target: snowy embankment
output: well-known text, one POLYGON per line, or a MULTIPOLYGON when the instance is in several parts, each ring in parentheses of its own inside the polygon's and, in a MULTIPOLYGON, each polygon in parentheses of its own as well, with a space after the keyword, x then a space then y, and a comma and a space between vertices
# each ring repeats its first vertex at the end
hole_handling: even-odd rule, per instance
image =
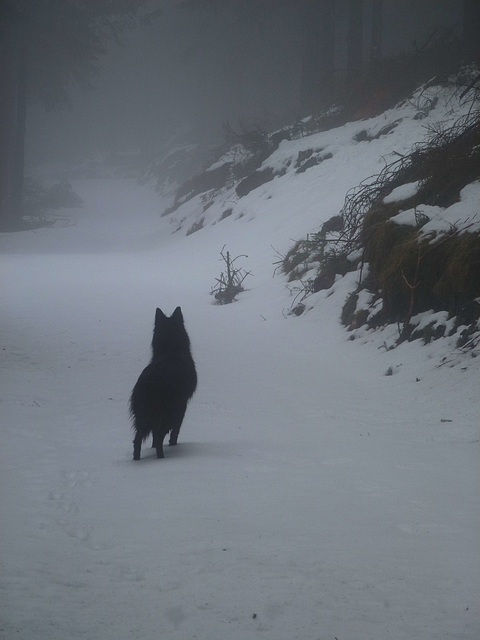
MULTIPOLYGON (((272 278, 276 249, 284 253, 292 242, 340 210, 346 190, 381 168, 383 154, 406 151, 419 136, 423 124, 405 116, 393 132, 369 143, 351 143, 353 134, 367 123, 356 123, 327 134, 333 158, 301 174, 287 173, 233 203, 233 215, 190 236, 174 234, 167 218, 158 218, 159 200, 146 188, 126 180, 90 180, 73 184, 85 203, 71 226, 0 236, 2 284, 1 329, 2 368, 1 433, 1 638, 29 640, 164 638, 174 639, 368 640, 477 640, 480 634, 478 596, 480 584, 479 529, 478 357, 441 349, 440 342, 425 347, 409 342, 390 352, 378 348, 385 336, 351 342, 337 319, 351 284, 346 277, 334 285, 335 295, 320 295, 311 313, 287 321, 282 313, 293 301, 282 277, 272 278), (155 307, 170 313, 181 304, 199 373, 199 388, 188 409, 177 449, 166 449, 166 458, 158 461, 146 448, 143 460, 133 463, 127 406, 130 390, 148 358, 155 307), (214 307, 209 291, 223 267, 218 254, 225 242, 233 254, 247 253, 244 266, 254 273, 236 304, 214 307)), ((214 221, 225 203, 216 202, 203 213, 214 221)), ((192 201, 176 213, 176 224, 196 207, 192 201)), ((448 116, 446 100, 436 116, 448 116)), ((366 124, 380 128, 381 118, 366 124)))

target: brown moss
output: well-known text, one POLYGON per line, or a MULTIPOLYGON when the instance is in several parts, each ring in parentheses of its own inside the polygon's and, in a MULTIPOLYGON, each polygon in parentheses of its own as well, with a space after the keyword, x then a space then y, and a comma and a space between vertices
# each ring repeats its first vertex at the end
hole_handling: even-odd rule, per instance
POLYGON ((438 235, 436 243, 430 244, 419 236, 419 231, 414 227, 395 224, 387 219, 382 222, 374 222, 381 216, 378 212, 366 219, 364 232, 365 246, 365 258, 370 266, 371 277, 376 286, 382 293, 384 310, 391 320, 407 319, 409 315, 431 309, 448 311, 452 314, 456 314, 471 300, 480 295, 480 233, 473 233, 438 235))
POLYGON ((443 264, 441 275, 434 284, 434 290, 436 297, 454 313, 458 313, 463 306, 480 295, 480 232, 466 233, 448 238, 442 246, 441 257, 443 264))

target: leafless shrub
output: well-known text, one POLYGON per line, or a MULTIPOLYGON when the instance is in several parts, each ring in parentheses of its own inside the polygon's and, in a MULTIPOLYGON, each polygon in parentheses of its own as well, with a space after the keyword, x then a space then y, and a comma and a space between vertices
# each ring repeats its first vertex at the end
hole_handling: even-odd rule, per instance
POLYGON ((211 293, 215 298, 217 304, 228 304, 234 301, 237 295, 244 290, 243 283, 247 276, 252 275, 250 271, 245 271, 243 268, 234 266, 234 263, 240 258, 249 256, 244 255, 240 255, 232 259, 228 250, 225 252, 225 244, 220 252, 222 260, 225 264, 225 271, 221 273, 220 277, 216 279, 216 285, 212 288, 211 293))

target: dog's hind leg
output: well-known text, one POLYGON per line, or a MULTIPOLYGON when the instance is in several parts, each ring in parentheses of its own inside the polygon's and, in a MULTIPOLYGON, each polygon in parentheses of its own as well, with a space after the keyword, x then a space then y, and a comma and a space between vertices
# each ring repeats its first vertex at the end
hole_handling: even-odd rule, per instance
POLYGON ((153 428, 153 446, 156 450, 157 458, 164 458, 163 446, 163 442, 165 435, 166 435, 161 426, 153 428))
POLYGON ((179 431, 183 421, 187 406, 187 402, 183 402, 185 403, 180 404, 172 414, 170 418, 169 426, 171 430, 170 432, 169 445, 173 446, 177 445, 179 431))
POLYGON ((151 420, 146 420, 144 416, 138 416, 138 414, 135 418, 134 429, 135 427, 135 436, 133 442, 134 446, 133 457, 134 460, 140 460, 140 455, 142 442, 144 442, 148 435, 153 432, 153 428, 151 426, 151 420))
POLYGON ((140 458, 141 445, 142 441, 142 436, 140 432, 137 432, 134 439, 133 444, 134 444, 133 459, 135 460, 139 460, 140 458))

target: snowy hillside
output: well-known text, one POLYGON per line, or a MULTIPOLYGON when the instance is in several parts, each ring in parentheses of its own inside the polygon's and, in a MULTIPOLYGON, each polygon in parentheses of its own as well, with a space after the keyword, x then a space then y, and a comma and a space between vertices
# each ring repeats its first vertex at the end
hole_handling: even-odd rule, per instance
MULTIPOLYGON (((478 235, 480 231, 480 179, 478 146, 479 136, 478 94, 458 89, 459 77, 455 77, 450 88, 433 84, 420 87, 409 99, 380 116, 309 135, 307 131, 316 125, 312 118, 264 138, 255 131, 243 136, 253 138, 256 150, 237 144, 202 174, 179 189, 175 203, 163 215, 170 215, 176 232, 186 229, 188 235, 230 218, 234 220, 292 216, 296 230, 302 229, 302 222, 309 220, 309 230, 298 235, 296 245, 277 250, 277 263, 287 274, 293 296, 290 312, 298 315, 312 308, 336 291, 335 276, 349 279, 351 296, 341 319, 351 332, 350 339, 362 338, 381 326, 381 341, 389 350, 405 339, 420 337, 428 343, 433 335, 445 337, 443 349, 461 345, 476 346, 480 340, 478 288, 478 235), (404 247, 390 265, 381 254, 396 242, 404 247), (377 288, 364 284, 370 274, 370 268, 379 281, 377 288), (417 310, 408 315, 409 299, 418 298, 417 310), (371 248, 364 246, 359 238, 363 234, 372 236, 371 248), (369 216, 372 221, 361 230, 360 218, 369 216), (469 251, 463 264, 453 255, 469 251), (395 311, 386 294, 397 297, 395 311), (378 265, 368 264, 370 260, 383 263, 383 273, 378 265), (443 262, 444 276, 435 274, 443 262), (386 219, 394 224, 378 225, 386 219), (463 242, 455 239, 467 233, 463 242), (397 275, 384 276, 393 269, 397 275), (435 248, 433 258, 426 256, 435 248)), ((472 76, 462 79, 468 85, 472 76)))
MULTIPOLYGON (((279 254, 341 210, 346 191, 380 170, 391 153, 405 154, 424 135, 426 124, 456 118, 463 108, 448 90, 433 89, 436 107, 419 119, 425 94, 377 118, 282 144, 262 167, 283 173, 239 198, 234 186, 190 198, 167 217, 158 214, 172 203, 161 201, 150 189, 127 179, 83 179, 72 183, 85 205, 69 214, 71 223, 27 232, 0 235, 2 286, 1 325, 0 636, 4 640, 150 639, 386 640, 477 640, 480 634, 478 599, 480 585, 478 376, 480 359, 446 339, 424 346, 408 341, 392 351, 381 347, 389 342, 388 328, 353 341, 339 322, 342 306, 353 285, 354 273, 336 281, 331 290, 314 294, 310 311, 297 318, 286 317, 294 297, 282 275, 272 277, 279 254), (146 448, 141 462, 133 462, 127 400, 138 375, 147 362, 156 306, 170 314, 178 304, 182 307, 197 366, 200 385, 188 409, 176 449, 167 448, 162 461, 146 448), (235 304, 216 307, 209 292, 223 267, 219 254, 225 243, 233 255, 246 254, 242 265, 253 273, 235 304), (324 160, 300 173, 295 165, 310 149, 324 160), (375 136, 395 121, 391 132, 375 136), (371 141, 357 141, 364 130, 371 141)), ((466 201, 477 200, 480 188, 473 185, 466 201)))
POLYGON ((301 233, 301 220, 306 221, 304 234, 312 231, 312 225, 320 226, 322 222, 341 210, 347 191, 372 176, 379 173, 392 158, 408 154, 414 145, 426 137, 429 129, 441 123, 446 128, 471 109, 471 101, 460 99, 460 93, 456 87, 449 88, 433 85, 428 88, 422 87, 407 100, 375 118, 350 122, 343 126, 313 134, 306 133, 314 124, 305 121, 305 133, 297 132, 293 139, 284 139, 262 164, 258 172, 266 175, 258 189, 249 190, 245 196, 239 196, 239 179, 235 179, 235 167, 250 162, 249 152, 241 147, 234 147, 208 169, 204 175, 218 173, 221 168, 232 178, 216 188, 206 188, 199 193, 187 193, 177 202, 175 211, 170 217, 174 228, 184 228, 188 232, 193 226, 204 228, 222 221, 228 216, 234 219, 274 216, 281 216, 286 206, 289 212, 294 212, 298 228, 296 235, 301 233))

